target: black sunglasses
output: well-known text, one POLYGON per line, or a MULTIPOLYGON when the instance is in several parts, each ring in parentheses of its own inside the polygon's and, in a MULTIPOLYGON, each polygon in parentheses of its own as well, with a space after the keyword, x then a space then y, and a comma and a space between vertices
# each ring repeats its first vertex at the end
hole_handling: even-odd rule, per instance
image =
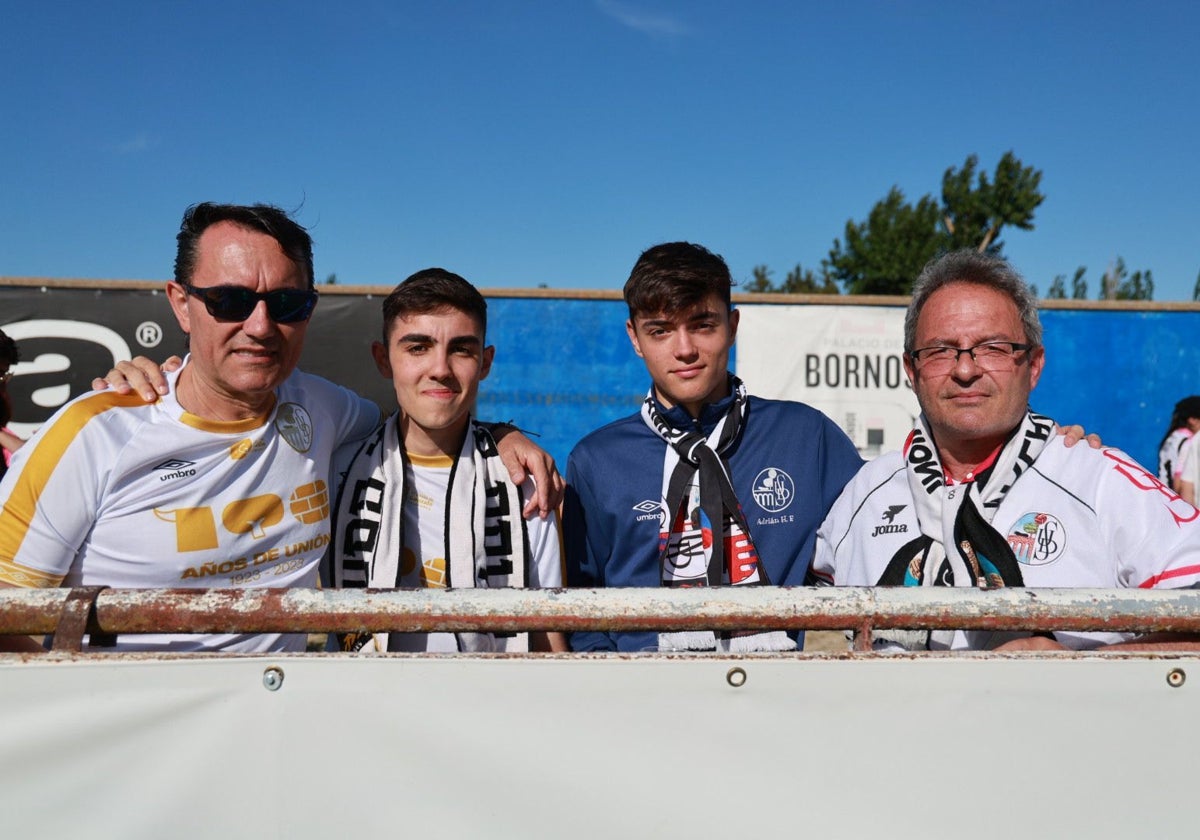
POLYGON ((200 288, 182 281, 181 286, 191 295, 202 300, 209 314, 219 321, 238 322, 246 320, 252 313, 260 301, 266 301, 269 316, 277 323, 293 323, 306 321, 311 315, 319 297, 317 290, 289 289, 280 289, 264 293, 259 293, 243 287, 231 285, 223 285, 200 288))

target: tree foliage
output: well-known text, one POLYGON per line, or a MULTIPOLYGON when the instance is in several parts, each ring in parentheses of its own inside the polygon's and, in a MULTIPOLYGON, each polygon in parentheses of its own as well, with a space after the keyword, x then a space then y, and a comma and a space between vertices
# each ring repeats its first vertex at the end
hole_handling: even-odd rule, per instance
POLYGON ((752 270, 752 279, 743 285, 743 289, 748 292, 761 293, 768 292, 802 294, 841 294, 838 286, 823 266, 820 275, 797 264, 786 276, 782 283, 776 284, 772 279, 774 272, 765 265, 754 266, 752 270))
MULTIPOLYGON (((1088 286, 1085 277, 1086 267, 1080 266, 1076 270, 1072 280, 1071 294, 1068 296, 1072 299, 1086 299, 1088 286)), ((1051 299, 1068 299, 1065 283, 1065 275, 1056 275, 1049 289, 1046 298, 1051 299)))
POLYGON ((1101 282, 1100 299, 1115 300, 1152 300, 1154 285, 1151 272, 1139 270, 1130 275, 1122 258, 1118 256, 1105 273, 1101 282))
POLYGON ((893 187, 885 198, 874 206, 865 222, 859 223, 848 221, 845 228, 845 246, 837 239, 826 261, 829 274, 852 294, 905 294, 911 291, 912 283, 926 262, 937 253, 942 241, 938 226, 942 214, 939 205, 931 196, 923 196, 915 205, 908 203, 899 187, 893 187))
POLYGON ((898 187, 893 187, 885 198, 876 204, 864 222, 847 221, 843 241, 836 239, 826 261, 827 273, 851 294, 908 294, 923 265, 939 253, 965 247, 999 254, 1004 246, 1000 236, 1005 227, 1032 230, 1035 210, 1045 198, 1039 189, 1042 172, 1024 165, 1010 150, 1001 158, 993 174, 977 171, 978 157, 970 154, 961 168, 950 167, 943 175, 941 203, 927 194, 911 205, 898 187))
MULTIPOLYGON (((1097 296, 1099 300, 1152 300, 1155 288, 1151 270, 1139 270, 1130 274, 1122 257, 1118 256, 1101 277, 1097 296)), ((1078 300, 1087 299, 1088 283, 1085 277, 1087 267, 1081 266, 1076 269, 1073 277, 1070 298, 1078 300)), ((1057 275, 1051 285, 1047 295, 1048 299, 1066 299, 1065 275, 1057 275)), ((1196 291, 1200 293, 1200 278, 1198 278, 1196 291)))

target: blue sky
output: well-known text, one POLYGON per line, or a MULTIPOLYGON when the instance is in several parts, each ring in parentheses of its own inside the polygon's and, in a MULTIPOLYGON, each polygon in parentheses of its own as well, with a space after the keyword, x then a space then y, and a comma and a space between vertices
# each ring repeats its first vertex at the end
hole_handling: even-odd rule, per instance
POLYGON ((942 172, 974 153, 989 170, 1007 149, 1044 172, 1035 231, 1007 231, 1005 252, 1039 288, 1085 264, 1094 297, 1101 272, 1120 254, 1131 269, 1153 270, 1157 300, 1190 300, 1199 270, 1200 4, 1185 2, 845 3, 634 0, 473 0, 469 2, 0 2, 0 275, 164 279, 171 273, 174 235, 184 207, 199 200, 266 201, 294 210, 315 236, 318 280, 335 271, 341 284, 393 284, 420 267, 444 265, 483 287, 619 288, 643 247, 684 237, 723 253, 738 280, 765 263, 781 278, 797 262, 816 268, 849 218, 861 219, 896 184, 912 199, 939 191, 942 172))

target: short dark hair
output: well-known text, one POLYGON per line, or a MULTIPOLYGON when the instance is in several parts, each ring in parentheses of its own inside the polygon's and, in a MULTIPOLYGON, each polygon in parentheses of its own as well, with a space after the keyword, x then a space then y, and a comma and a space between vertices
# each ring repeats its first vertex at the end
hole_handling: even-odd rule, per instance
POLYGON ((205 202, 190 206, 184 213, 177 239, 177 251, 174 270, 174 281, 181 283, 191 283, 198 255, 198 244, 201 236, 207 228, 219 222, 228 221, 245 228, 266 234, 277 241, 286 255, 304 272, 309 290, 314 287, 312 240, 305 228, 293 220, 286 211, 272 205, 263 204, 245 205, 220 204, 205 202))
POLYGON ((914 349, 917 321, 921 310, 931 295, 944 286, 960 282, 988 287, 1008 296, 1016 306, 1024 330, 1026 342, 1035 347, 1042 346, 1042 331, 1035 296, 1018 272, 1004 258, 976 251, 968 248, 947 253, 928 262, 913 285, 912 298, 904 321, 904 349, 907 354, 914 349))
POLYGON ((20 353, 16 342, 0 329, 0 362, 7 362, 10 366, 20 361, 20 353))
POLYGON ((723 258, 700 245, 687 242, 671 242, 653 246, 641 254, 624 286, 623 292, 631 320, 640 315, 663 313, 673 315, 691 308, 710 295, 715 294, 721 299, 727 310, 731 308, 731 288, 733 283, 729 269, 723 258))
POLYGON ((441 268, 434 267, 419 271, 411 275, 395 287, 382 304, 383 318, 383 335, 386 343, 395 320, 409 313, 423 314, 449 309, 459 310, 470 316, 476 323, 482 336, 486 339, 487 315, 487 303, 478 289, 461 276, 441 268))
POLYGON ((1175 404, 1170 422, 1159 445, 1160 449, 1173 431, 1185 427, 1189 418, 1200 418, 1200 396, 1192 395, 1182 399, 1175 404))

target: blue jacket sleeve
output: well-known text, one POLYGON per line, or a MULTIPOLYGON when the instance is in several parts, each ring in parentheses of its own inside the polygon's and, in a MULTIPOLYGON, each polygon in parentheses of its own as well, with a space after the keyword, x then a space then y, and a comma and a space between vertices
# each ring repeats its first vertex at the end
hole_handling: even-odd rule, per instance
MULTIPOLYGON (((580 467, 580 459, 573 452, 568 461, 567 482, 563 506, 563 532, 566 574, 565 586, 576 588, 599 588, 605 586, 604 565, 607 558, 609 536, 588 530, 588 509, 594 510, 595 500, 587 481, 586 470, 580 467)), ((572 651, 612 651, 617 649, 615 642, 609 634, 596 631, 583 631, 570 634, 569 640, 572 651)))

